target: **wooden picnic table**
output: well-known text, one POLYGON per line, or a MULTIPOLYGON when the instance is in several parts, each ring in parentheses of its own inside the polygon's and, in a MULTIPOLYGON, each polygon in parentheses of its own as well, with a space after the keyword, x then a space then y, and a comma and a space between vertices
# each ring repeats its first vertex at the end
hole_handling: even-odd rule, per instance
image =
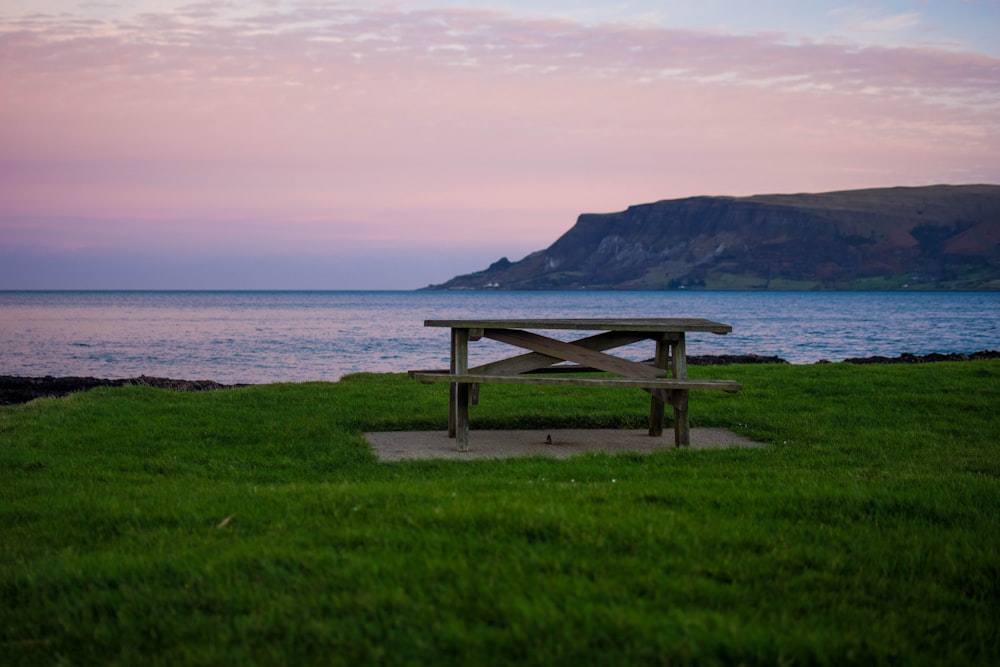
POLYGON ((674 410, 675 445, 689 445, 688 397, 690 389, 719 389, 738 392, 743 386, 731 380, 693 379, 687 377, 685 336, 687 332, 707 332, 721 335, 732 331, 729 325, 704 319, 688 318, 525 318, 521 319, 478 319, 426 320, 425 326, 451 328, 451 360, 449 370, 410 371, 410 375, 421 382, 449 381, 450 385, 449 414, 449 436, 455 437, 459 451, 467 451, 468 441, 470 396, 474 403, 478 398, 478 385, 485 383, 632 387, 642 389, 651 394, 649 435, 662 436, 665 404, 670 404, 674 410), (520 354, 469 368, 469 343, 484 338, 500 342, 527 351, 520 354), (655 340, 653 363, 638 362, 613 355, 609 351, 645 340, 655 340), (537 332, 552 330, 596 331, 601 332, 566 342, 537 332), (567 372, 606 372, 613 376, 589 377, 568 377, 567 372))

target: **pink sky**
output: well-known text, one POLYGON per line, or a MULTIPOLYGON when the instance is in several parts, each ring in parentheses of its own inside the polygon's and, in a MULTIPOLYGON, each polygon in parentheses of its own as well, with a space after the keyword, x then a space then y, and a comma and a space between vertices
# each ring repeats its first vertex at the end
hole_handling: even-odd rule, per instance
MULTIPOLYGON (((1000 182, 1000 57, 949 43, 868 43, 775 32, 748 33, 637 22, 589 22, 473 7, 372 3, 266 2, 252 13, 232 14, 233 3, 207 2, 178 9, 100 17, 71 2, 65 12, 31 13, 0 10, 0 262, 0 288, 412 288, 480 268, 504 254, 514 260, 550 244, 584 212, 615 211, 637 203, 703 194, 742 195, 940 183, 1000 182), (27 266, 46 267, 46 278, 23 276, 27 266), (211 273, 211 260, 230 268, 226 275, 211 273)), ((997 3, 990 2, 983 16, 997 18, 997 3)))

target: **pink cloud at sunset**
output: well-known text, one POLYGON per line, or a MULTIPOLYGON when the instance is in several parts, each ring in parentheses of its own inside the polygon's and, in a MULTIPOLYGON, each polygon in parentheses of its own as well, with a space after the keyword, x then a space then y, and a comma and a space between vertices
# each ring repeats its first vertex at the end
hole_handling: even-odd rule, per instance
MULTIPOLYGON (((632 204, 702 194, 742 195, 887 186, 1000 181, 1000 58, 983 52, 923 45, 883 46, 775 32, 748 34, 641 23, 595 22, 467 7, 335 2, 265 3, 252 12, 235 3, 207 2, 107 18, 70 3, 63 12, 0 14, 0 252, 13 254, 132 253, 151 256, 322 257, 451 249, 467 263, 424 268, 422 275, 398 275, 376 286, 414 287, 549 245, 584 212, 620 210, 632 204)), ((880 30, 911 28, 917 18, 899 13, 880 30)))

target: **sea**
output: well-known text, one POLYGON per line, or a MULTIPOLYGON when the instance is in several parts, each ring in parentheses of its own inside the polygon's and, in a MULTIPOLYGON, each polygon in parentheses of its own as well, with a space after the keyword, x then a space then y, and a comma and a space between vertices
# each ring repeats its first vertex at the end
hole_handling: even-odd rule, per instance
MULTIPOLYGON (((1000 292, 825 292, 681 291, 601 291, 0 291, 0 376, 86 376, 117 379, 143 375, 188 380, 213 380, 224 384, 329 381, 357 372, 390 372, 447 367, 450 349, 449 329, 423 326, 427 319, 553 317, 699 317, 732 325, 729 335, 688 334, 689 355, 753 354, 779 357, 797 365, 879 355, 961 353, 1000 349, 1000 292)), ((470 361, 476 364, 508 355, 499 343, 485 340, 470 345, 470 361)), ((649 341, 627 348, 625 356, 640 360, 653 356, 649 341)), ((560 332, 552 335, 566 339, 580 334, 560 332)))

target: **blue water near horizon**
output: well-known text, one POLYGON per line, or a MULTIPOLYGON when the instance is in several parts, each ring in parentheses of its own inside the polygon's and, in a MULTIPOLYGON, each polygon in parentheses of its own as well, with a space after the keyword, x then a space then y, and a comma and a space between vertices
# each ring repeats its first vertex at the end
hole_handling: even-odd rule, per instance
MULTIPOLYGON (((143 375, 237 383, 295 382, 336 379, 353 372, 401 372, 411 368, 446 367, 449 353, 448 330, 422 326, 425 319, 534 317, 701 317, 731 324, 733 332, 727 335, 690 334, 688 349, 690 355, 733 354, 776 355, 795 364, 879 355, 969 352, 1000 348, 1000 292, 721 292, 680 290, 659 292, 349 291, 0 291, 0 374, 21 376, 72 375, 119 378, 143 375)), ((484 341, 473 344, 470 354, 474 364, 507 355, 498 343, 484 341)), ((635 345, 631 358, 649 358, 649 343, 635 345)))

